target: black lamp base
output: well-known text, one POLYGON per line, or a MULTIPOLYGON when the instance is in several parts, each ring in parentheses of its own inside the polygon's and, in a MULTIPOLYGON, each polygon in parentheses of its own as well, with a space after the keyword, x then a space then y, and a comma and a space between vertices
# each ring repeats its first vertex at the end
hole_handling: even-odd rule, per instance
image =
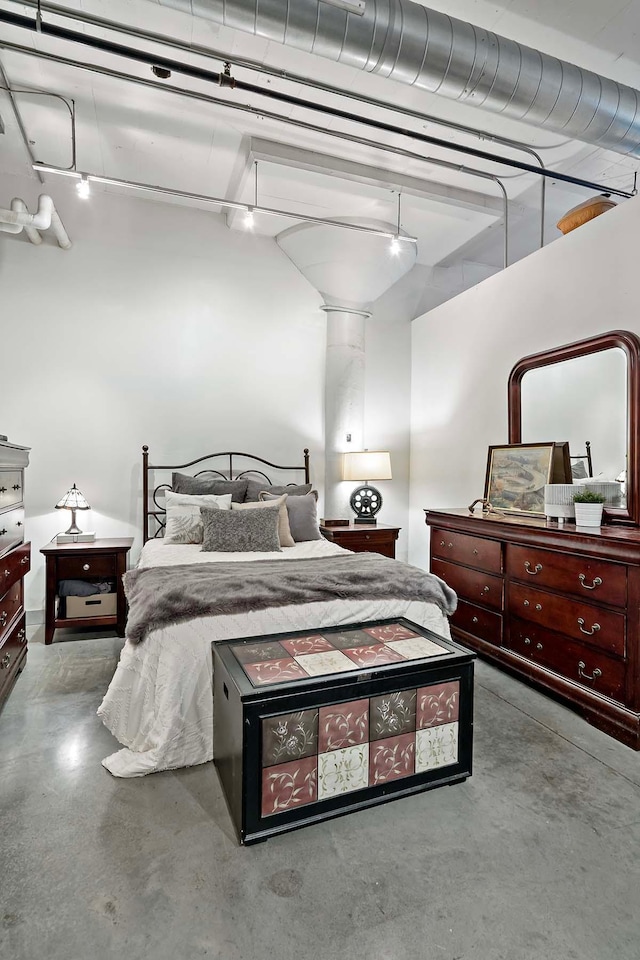
POLYGON ((375 518, 382 506, 382 497, 379 491, 367 483, 353 491, 350 500, 350 504, 355 514, 354 523, 359 523, 376 524, 375 518))

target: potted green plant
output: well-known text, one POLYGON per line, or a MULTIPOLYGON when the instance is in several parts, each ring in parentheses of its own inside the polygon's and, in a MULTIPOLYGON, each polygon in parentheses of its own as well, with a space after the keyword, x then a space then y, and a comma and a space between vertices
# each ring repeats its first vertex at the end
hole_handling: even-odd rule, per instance
POLYGON ((575 507, 576 526, 582 526, 599 527, 602 521, 603 505, 605 501, 605 496, 601 494, 588 489, 583 489, 573 495, 573 500, 575 507))

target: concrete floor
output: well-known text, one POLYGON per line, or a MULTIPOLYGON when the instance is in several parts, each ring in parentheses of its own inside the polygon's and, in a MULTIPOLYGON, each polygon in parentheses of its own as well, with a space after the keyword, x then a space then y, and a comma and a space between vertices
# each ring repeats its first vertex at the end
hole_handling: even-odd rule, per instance
POLYGON ((98 960, 102 958, 185 960, 202 957, 234 960, 520 960, 639 960, 640 946, 640 756, 593 729, 573 713, 481 662, 477 663, 474 774, 466 783, 439 789, 282 836, 248 849, 237 846, 213 764, 131 780, 113 779, 99 761, 118 746, 94 714, 115 667, 122 641, 109 637, 61 641, 44 648, 40 629, 30 644, 28 665, 0 715, 0 956, 5 960, 98 960))

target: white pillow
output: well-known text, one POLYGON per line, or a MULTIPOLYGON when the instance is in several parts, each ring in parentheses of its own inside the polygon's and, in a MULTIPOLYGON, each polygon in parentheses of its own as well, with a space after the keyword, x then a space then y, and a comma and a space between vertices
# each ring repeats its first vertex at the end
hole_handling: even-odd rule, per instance
POLYGON ((279 511, 278 534, 281 547, 290 547, 295 546, 295 542, 291 534, 286 505, 288 498, 287 493, 279 496, 273 495, 269 503, 260 501, 256 502, 240 503, 233 502, 230 508, 234 511, 243 511, 262 508, 277 505, 279 506, 279 511))
POLYGON ((199 508, 230 510, 232 494, 218 495, 188 495, 167 491, 165 496, 166 524, 164 539, 164 544, 189 543, 203 543, 203 523, 199 508))

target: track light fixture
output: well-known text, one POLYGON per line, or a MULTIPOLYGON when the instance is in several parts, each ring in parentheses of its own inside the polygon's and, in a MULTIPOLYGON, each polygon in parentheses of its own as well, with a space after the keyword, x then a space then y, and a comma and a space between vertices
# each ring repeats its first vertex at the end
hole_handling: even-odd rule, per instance
POLYGON ((80 180, 76 183, 76 188, 78 196, 82 199, 88 199, 91 193, 89 181, 87 175, 81 175, 80 180))
POLYGON ((399 244, 417 244, 417 237, 359 224, 323 217, 309 215, 255 204, 250 206, 246 202, 236 201, 139 182, 110 177, 99 174, 83 173, 37 162, 33 162, 31 168, 37 171, 73 178, 77 181, 76 187, 80 196, 89 197, 89 184, 97 183, 130 189, 141 192, 165 196, 178 197, 198 201, 202 203, 249 213, 286 218, 291 220, 312 223, 339 228, 381 237, 390 240, 396 239, 399 244))

